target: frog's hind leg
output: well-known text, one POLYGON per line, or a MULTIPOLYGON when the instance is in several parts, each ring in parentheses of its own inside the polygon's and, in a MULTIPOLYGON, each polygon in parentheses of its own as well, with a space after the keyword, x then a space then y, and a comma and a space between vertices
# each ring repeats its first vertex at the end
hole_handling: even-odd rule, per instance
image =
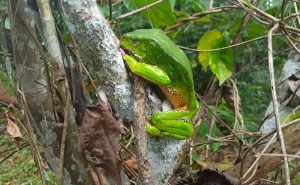
POLYGON ((168 75, 161 69, 157 66, 144 63, 140 62, 135 58, 131 56, 125 54, 124 59, 133 73, 142 77, 158 85, 167 86, 171 84, 171 81, 168 75))
POLYGON ((187 111, 182 111, 180 112, 162 112, 156 113, 152 115, 152 125, 148 126, 147 125, 147 130, 151 135, 155 135, 155 130, 151 130, 151 126, 156 128, 159 132, 156 131, 156 136, 161 137, 169 137, 177 139, 185 139, 193 135, 194 131, 193 127, 191 123, 191 119, 190 117, 191 113, 187 111))
POLYGON ((147 133, 152 136, 157 137, 164 137, 173 138, 179 140, 183 140, 188 138, 185 136, 180 135, 176 134, 174 134, 167 132, 160 131, 160 130, 153 126, 149 123, 148 122, 146 129, 147 129, 147 133))

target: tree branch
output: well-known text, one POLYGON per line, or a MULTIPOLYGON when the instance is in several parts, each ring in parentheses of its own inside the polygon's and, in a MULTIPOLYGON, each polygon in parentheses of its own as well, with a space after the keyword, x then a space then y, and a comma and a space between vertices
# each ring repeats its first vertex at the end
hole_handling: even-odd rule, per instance
POLYGON ((138 76, 134 76, 134 106, 133 104, 134 110, 134 121, 133 126, 135 138, 135 152, 137 157, 139 168, 139 175, 138 184, 143 185, 155 185, 154 180, 152 176, 150 165, 147 155, 147 138, 145 122, 145 81, 139 77, 138 76))

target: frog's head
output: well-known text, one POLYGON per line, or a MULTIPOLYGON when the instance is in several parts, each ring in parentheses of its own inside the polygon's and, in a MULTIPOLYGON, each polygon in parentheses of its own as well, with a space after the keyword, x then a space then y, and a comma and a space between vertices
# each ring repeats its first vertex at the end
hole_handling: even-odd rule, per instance
POLYGON ((121 45, 128 50, 136 55, 137 55, 142 58, 144 58, 147 52, 147 51, 151 49, 151 46, 155 45, 155 41, 154 36, 156 33, 156 32, 160 32, 164 33, 160 30, 156 29, 141 29, 128 33, 124 34, 121 40, 121 45))

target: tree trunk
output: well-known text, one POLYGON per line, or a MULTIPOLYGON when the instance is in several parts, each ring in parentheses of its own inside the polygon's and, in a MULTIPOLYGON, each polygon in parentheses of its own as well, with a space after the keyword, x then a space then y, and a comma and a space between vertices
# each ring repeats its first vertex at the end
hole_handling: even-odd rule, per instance
MULTIPOLYGON (((55 72, 55 62, 44 54, 44 52, 38 40, 35 28, 35 23, 32 10, 29 4, 35 4, 35 1, 31 0, 25 1, 9 0, 12 38, 13 43, 14 65, 15 71, 14 80, 14 84, 21 107, 25 112, 28 117, 28 124, 26 124, 26 129, 33 132, 29 132, 31 139, 36 146, 31 147, 41 148, 41 151, 35 151, 37 156, 39 152, 46 158, 47 162, 57 177, 60 172, 59 168, 60 164, 60 146, 61 142, 62 128, 56 126, 67 118, 69 124, 68 131, 68 136, 66 142, 65 156, 68 156, 65 161, 63 170, 64 174, 63 184, 92 184, 92 180, 88 168, 87 164, 82 154, 78 152, 76 148, 77 134, 74 115, 71 110, 68 115, 64 115, 65 99, 64 100, 55 93, 55 87, 52 83, 52 79, 55 79, 56 75, 49 74, 49 67, 55 72)), ((55 80, 54 84, 59 82, 55 80)))

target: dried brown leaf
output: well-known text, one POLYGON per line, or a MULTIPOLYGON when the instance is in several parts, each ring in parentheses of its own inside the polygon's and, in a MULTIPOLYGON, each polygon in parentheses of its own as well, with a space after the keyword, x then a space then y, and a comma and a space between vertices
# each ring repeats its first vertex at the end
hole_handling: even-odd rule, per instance
POLYGON ((81 128, 80 133, 80 137, 78 143, 78 149, 83 152, 84 151, 88 151, 92 157, 96 158, 100 160, 100 166, 105 170, 105 174, 109 176, 113 182, 117 185, 121 184, 120 171, 121 167, 120 165, 120 161, 118 157, 118 152, 121 147, 119 144, 119 139, 121 132, 121 120, 117 119, 113 116, 112 111, 109 105, 103 102, 99 102, 95 105, 89 106, 86 109, 81 128))
POLYGON ((7 118, 8 123, 7 121, 7 132, 14 138, 22 138, 22 135, 19 128, 12 120, 8 119, 7 118))

